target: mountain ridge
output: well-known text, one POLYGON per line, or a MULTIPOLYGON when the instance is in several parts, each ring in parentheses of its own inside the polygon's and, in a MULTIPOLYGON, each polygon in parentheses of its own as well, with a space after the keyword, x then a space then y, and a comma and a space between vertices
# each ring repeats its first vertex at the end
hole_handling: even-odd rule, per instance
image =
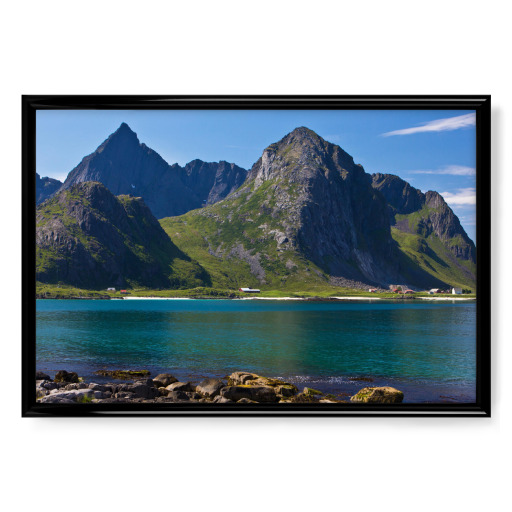
POLYGON ((169 165, 157 152, 140 142, 136 134, 126 123, 122 123, 94 152, 86 156, 69 174, 59 190, 65 190, 77 183, 89 181, 97 181, 102 183, 115 195, 130 194, 142 197, 155 216, 159 218, 183 214, 190 210, 218 201, 240 186, 246 178, 246 171, 237 165, 224 162, 205 162, 194 160, 183 167, 177 164, 169 165))
POLYGON ((181 248, 200 261, 210 271, 213 281, 226 286, 282 286, 316 283, 342 286, 351 282, 362 286, 375 285, 386 287, 400 282, 419 287, 446 287, 447 283, 428 267, 419 265, 411 253, 403 250, 400 244, 392 235, 387 203, 383 194, 372 186, 372 177, 341 148, 326 141, 307 127, 299 127, 266 148, 251 169, 243 185, 222 201, 202 209, 189 212, 182 217, 162 219, 161 224, 181 248))

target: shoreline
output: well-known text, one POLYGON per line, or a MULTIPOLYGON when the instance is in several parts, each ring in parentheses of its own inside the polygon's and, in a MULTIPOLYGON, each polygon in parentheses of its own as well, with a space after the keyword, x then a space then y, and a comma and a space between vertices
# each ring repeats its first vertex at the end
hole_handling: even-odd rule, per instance
POLYGON ((36 297, 36 300, 173 300, 177 301, 182 300, 200 301, 209 300, 228 300, 249 301, 253 300, 268 301, 298 301, 321 302, 350 301, 412 301, 417 300, 440 301, 476 301, 477 297, 438 297, 412 296, 385 297, 359 296, 344 296, 322 297, 159 297, 155 296, 151 297, 139 297, 135 296, 131 297, 36 297))
POLYGON ((165 373, 149 378, 150 372, 146 370, 103 370, 95 373, 113 378, 115 382, 100 383, 91 381, 87 382, 76 373, 62 370, 55 374, 54 379, 42 372, 36 372, 36 402, 41 403, 59 404, 116 403, 148 403, 253 404, 285 404, 289 403, 310 404, 369 403, 394 404, 401 403, 405 397, 403 392, 391 386, 377 386, 369 384, 373 380, 368 378, 353 378, 360 383, 357 391, 352 395, 348 393, 329 393, 305 386, 301 392, 295 384, 276 378, 271 378, 243 371, 234 372, 223 378, 204 378, 199 382, 181 382, 171 374, 165 373))

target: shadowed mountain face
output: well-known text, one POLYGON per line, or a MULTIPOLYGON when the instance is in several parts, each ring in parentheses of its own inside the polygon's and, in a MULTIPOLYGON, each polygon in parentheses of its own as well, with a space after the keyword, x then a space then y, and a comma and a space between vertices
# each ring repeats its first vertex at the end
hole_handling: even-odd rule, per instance
POLYGON ((125 196, 114 197, 101 183, 87 182, 75 185, 58 193, 36 209, 36 280, 46 283, 62 283, 89 289, 104 289, 111 287, 144 286, 154 288, 171 288, 204 286, 210 283, 209 277, 202 267, 177 248, 141 199, 125 196))
MULTIPOLYGON (((369 284, 386 286, 392 283, 407 283, 412 286, 425 287, 446 285, 439 276, 420 266, 406 253, 392 237, 387 203, 384 195, 372 187, 372 178, 341 148, 326 141, 309 129, 303 127, 296 129, 278 142, 269 146, 252 168, 244 184, 223 201, 174 219, 163 219, 161 223, 168 233, 176 234, 176 243, 204 265, 219 284, 237 286, 267 284, 275 286, 302 286, 309 283, 321 283, 360 288, 369 284)), ((406 207, 414 209, 413 202, 406 207)))
POLYGON ((155 151, 140 143, 136 135, 126 123, 122 123, 118 130, 111 135, 91 154, 87 156, 70 172, 61 189, 65 190, 78 183, 90 181, 98 181, 105 185, 114 195, 129 194, 143 198, 145 202, 157 218, 179 215, 207 204, 211 204, 225 197, 243 183, 247 173, 244 169, 226 162, 210 163, 194 160, 183 168, 176 164, 170 166, 155 151))
POLYGON ((41 203, 50 197, 62 186, 62 182, 53 178, 45 177, 41 178, 36 172, 36 205, 41 203))
POLYGON ((429 191, 424 194, 397 176, 388 174, 373 174, 372 179, 372 186, 383 194, 387 202, 393 238, 400 244, 403 251, 411 256, 421 267, 434 269, 441 279, 464 286, 474 287, 476 276, 476 249, 474 243, 470 240, 458 219, 441 195, 433 191, 429 191))

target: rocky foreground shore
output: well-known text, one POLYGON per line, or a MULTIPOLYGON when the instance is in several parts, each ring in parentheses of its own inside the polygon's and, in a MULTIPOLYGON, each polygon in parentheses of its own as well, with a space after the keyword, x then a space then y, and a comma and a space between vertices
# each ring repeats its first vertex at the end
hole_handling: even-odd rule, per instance
POLYGON ((115 379, 130 379, 134 382, 110 382, 106 384, 90 383, 85 382, 74 372, 61 371, 56 374, 54 379, 42 372, 36 373, 36 397, 38 403, 67 404, 86 403, 180 403, 246 404, 269 403, 342 403, 355 402, 393 404, 403 402, 403 392, 391 387, 365 387, 351 397, 344 397, 328 394, 306 387, 300 392, 295 385, 282 380, 265 377, 246 372, 234 372, 225 379, 207 378, 196 384, 191 382, 180 382, 170 374, 160 374, 151 380, 148 371, 117 370, 97 372, 115 379))

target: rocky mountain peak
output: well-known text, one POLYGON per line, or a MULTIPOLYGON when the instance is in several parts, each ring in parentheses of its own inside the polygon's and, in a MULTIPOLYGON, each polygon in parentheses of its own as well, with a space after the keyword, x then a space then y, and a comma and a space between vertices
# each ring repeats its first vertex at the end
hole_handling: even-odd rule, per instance
POLYGON ((342 170, 341 178, 345 179, 349 173, 364 173, 363 169, 355 164, 353 158, 340 147, 327 141, 310 129, 305 127, 298 127, 277 142, 267 147, 264 151, 261 158, 256 162, 250 172, 248 179, 254 181, 257 187, 269 179, 285 178, 289 181, 303 183, 308 180, 319 178, 326 178, 329 172, 342 170))
POLYGON ((107 148, 113 146, 126 146, 130 145, 139 146, 140 142, 136 134, 124 121, 116 131, 111 134, 98 148, 95 152, 102 152, 107 148))
POLYGON ((425 199, 420 190, 416 189, 402 179, 395 175, 377 173, 372 175, 372 186, 384 195, 390 208, 392 216, 396 213, 401 214, 408 214, 420 209, 425 199))

